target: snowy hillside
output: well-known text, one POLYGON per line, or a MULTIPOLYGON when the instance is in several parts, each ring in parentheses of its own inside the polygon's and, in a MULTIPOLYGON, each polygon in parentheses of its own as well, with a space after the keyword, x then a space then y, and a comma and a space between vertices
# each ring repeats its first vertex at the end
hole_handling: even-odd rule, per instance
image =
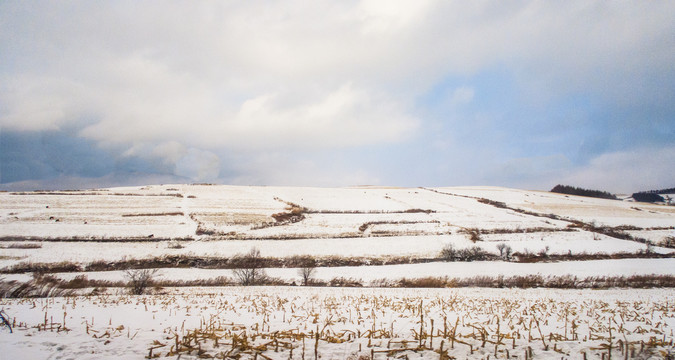
POLYGON ((160 185, 76 191, 0 193, 0 292, 0 313, 14 330, 0 326, 0 344, 9 358, 193 358, 290 359, 481 358, 597 358, 612 357, 663 358, 672 355, 675 305, 675 207, 492 187, 417 188, 358 187, 333 189, 323 188, 251 187, 205 185, 160 185), (143 273, 151 275, 142 295, 128 295, 143 273), (254 269, 256 281, 241 275, 254 269), (615 288, 654 288, 645 290, 611 290, 615 288))
MULTIPOLYGON (((608 260, 615 253, 624 258, 638 257, 645 263, 644 253, 670 254, 675 230, 675 207, 492 187, 418 188, 368 187, 334 188, 250 187, 210 185, 158 185, 152 186, 57 192, 0 193, 0 244, 3 248, 0 263, 7 273, 30 271, 30 264, 74 263, 85 271, 90 264, 115 263, 118 269, 132 261, 140 262, 167 257, 178 260, 148 267, 185 267, 179 260, 192 261, 193 267, 230 268, 222 265, 201 265, 195 259, 227 259, 257 247, 263 257, 277 259, 269 268, 291 266, 282 260, 305 255, 321 259, 330 268, 341 265, 377 265, 444 261, 440 251, 449 246, 458 251, 477 247, 487 254, 476 259, 498 264, 499 269, 518 259, 528 262, 547 260, 608 260), (521 258, 504 256, 504 247, 521 258)), ((459 273, 441 266, 429 271, 429 275, 449 275, 459 273)), ((325 278, 342 275, 335 269, 321 269, 325 278)), ((370 272, 405 275, 406 270, 390 272, 371 268, 370 272)), ((640 267, 626 267, 626 276, 640 271, 640 267)), ((348 276, 355 277, 364 270, 358 267, 348 276)), ((494 275, 504 273, 491 265, 494 275)), ((281 278, 293 282, 293 274, 281 278)), ((607 268, 598 267, 599 275, 607 268)))

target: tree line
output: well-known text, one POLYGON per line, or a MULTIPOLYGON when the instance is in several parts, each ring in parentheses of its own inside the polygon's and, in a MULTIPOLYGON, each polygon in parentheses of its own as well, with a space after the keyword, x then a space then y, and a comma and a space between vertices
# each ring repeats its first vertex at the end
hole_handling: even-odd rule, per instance
POLYGON ((618 200, 618 199, 615 195, 605 191, 585 189, 578 187, 557 184, 554 188, 549 191, 551 192, 565 194, 581 196, 609 199, 618 200))

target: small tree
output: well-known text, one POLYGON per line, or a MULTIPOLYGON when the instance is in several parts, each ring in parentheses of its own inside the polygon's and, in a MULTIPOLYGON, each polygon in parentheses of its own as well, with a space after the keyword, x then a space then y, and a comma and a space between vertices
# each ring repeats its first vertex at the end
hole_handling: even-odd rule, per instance
POLYGON ((504 252, 503 252, 505 260, 510 261, 511 259, 512 252, 512 248, 508 245, 507 244, 504 248, 504 252))
POLYGON ((128 283, 129 290, 132 295, 143 295, 148 287, 152 284, 154 278, 157 273, 157 269, 142 269, 138 270, 125 270, 125 278, 127 279, 128 283))
POLYGON ((499 251, 500 253, 500 257, 503 257, 504 255, 504 251, 507 245, 504 243, 499 243, 496 247, 499 251))
POLYGON ((237 268, 233 269, 234 276, 236 277, 241 285, 248 286, 258 284, 264 281, 267 277, 263 267, 263 258, 261 257, 259 249, 252 247, 248 254, 241 256, 236 256, 233 260, 237 268))
POLYGON ((512 249, 510 246, 504 243, 500 243, 497 245, 497 249, 498 249, 500 253, 500 257, 504 259, 505 260, 509 261, 511 257, 512 249))
POLYGON ((316 272, 316 261, 313 257, 309 256, 305 256, 300 259, 301 263, 297 273, 302 277, 302 286, 308 286, 316 272))

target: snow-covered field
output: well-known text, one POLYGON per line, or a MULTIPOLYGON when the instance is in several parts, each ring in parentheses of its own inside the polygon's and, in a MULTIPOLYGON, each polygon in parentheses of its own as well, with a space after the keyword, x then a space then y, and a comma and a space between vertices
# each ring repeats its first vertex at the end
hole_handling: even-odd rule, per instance
POLYGON ((589 290, 407 289, 379 289, 232 287, 172 290, 163 295, 145 296, 113 295, 42 299, 0 299, 0 305, 15 325, 13 334, 5 329, 0 332, 3 358, 10 359, 121 359, 156 357, 178 359, 214 358, 314 359, 316 355, 322 359, 448 358, 510 358, 562 359, 600 358, 610 353, 613 358, 665 358, 672 355, 673 328, 675 324, 675 296, 671 290, 647 290, 636 292, 617 290, 593 291, 589 290))
MULTIPOLYGON (((63 240, 59 242, 40 242, 41 248, 27 249, 3 248, 0 266, 10 266, 19 262, 108 261, 169 255, 208 256, 231 256, 257 246, 264 256, 287 257, 297 255, 328 256, 404 256, 435 257, 448 242, 458 248, 478 245, 494 255, 499 242, 508 245, 516 252, 538 252, 547 247, 550 254, 635 252, 647 249, 644 243, 620 239, 580 228, 570 229, 571 221, 581 221, 596 226, 631 225, 624 232, 657 245, 669 236, 675 236, 675 207, 588 198, 540 192, 488 187, 423 189, 364 187, 332 189, 315 188, 247 187, 204 185, 164 185, 79 191, 14 194, 0 192, 0 236, 7 245, 14 239, 63 240), (302 210, 302 219, 278 223, 272 215, 288 213, 295 207, 302 210), (470 242, 466 229, 482 231, 481 240, 475 244, 470 242), (182 249, 172 248, 169 239, 193 240, 181 242, 182 249), (509 208, 496 207, 478 199, 504 202, 509 208), (556 214, 560 219, 549 218, 548 214, 556 214)), ((652 251, 669 252, 656 246, 652 251)))
MULTIPOLYGON (((360 259, 364 263, 374 260, 386 265, 317 267, 312 278, 327 283, 336 278, 352 279, 366 286, 431 277, 465 278, 533 275, 586 277, 646 275, 675 275, 675 250, 665 245, 675 237, 675 207, 492 187, 416 188, 354 187, 341 189, 202 185, 156 185, 152 186, 57 192, 0 193, 0 267, 4 281, 30 282, 35 275, 11 270, 38 264, 105 264, 152 260, 157 258, 228 259, 257 247, 262 257, 282 260, 305 255, 320 259, 360 259), (518 262, 516 257, 496 261, 444 262, 440 252, 450 244, 456 250, 478 247, 497 259, 501 247, 508 246, 512 253, 545 259, 532 263, 518 262), (400 258, 417 260, 401 265, 400 258)), ((675 292, 671 289, 634 290, 462 289, 409 289, 276 287, 164 288, 154 295, 130 296, 121 288, 97 289, 103 295, 42 299, 0 299, 0 307, 15 323, 14 333, 0 329, 1 358, 139 358, 151 354, 186 359, 202 356, 286 359, 314 358, 316 345, 321 359, 425 357, 429 358, 561 358, 599 358, 611 343, 613 357, 628 355, 663 358, 672 348, 675 307, 675 292)), ((158 269, 157 280, 189 281, 225 278, 236 280, 231 269, 169 267, 158 269)), ((84 274, 89 280, 125 281, 123 270, 54 272, 53 277, 68 281, 84 274)), ((267 275, 286 283, 301 283, 298 268, 265 268, 267 275)), ((92 289, 80 289, 79 294, 92 293, 92 289)))

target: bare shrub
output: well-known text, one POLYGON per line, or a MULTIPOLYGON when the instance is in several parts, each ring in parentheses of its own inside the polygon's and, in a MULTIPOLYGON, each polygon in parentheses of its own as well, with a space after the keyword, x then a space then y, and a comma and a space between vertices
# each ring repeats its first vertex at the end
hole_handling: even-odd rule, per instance
POLYGON ((675 236, 667 236, 659 242, 659 246, 670 248, 675 248, 675 236))
POLYGON ((378 278, 380 279, 375 279, 370 281, 369 285, 370 287, 383 288, 389 288, 398 287, 400 281, 393 280, 386 278, 378 278))
POLYGON ((199 224, 195 233, 197 235, 210 235, 208 236, 219 235, 217 234, 219 233, 214 230, 205 228, 200 225, 199 224))
POLYGON ((82 271, 81 265, 72 262, 66 261, 59 262, 53 263, 38 263, 27 261, 29 262, 23 262, 13 265, 7 269, 3 269, 3 272, 8 273, 20 273, 35 272, 39 273, 58 272, 75 272, 82 271))
POLYGON ((488 259, 489 255, 487 252, 478 246, 474 246, 470 248, 465 248, 458 251, 456 257, 459 261, 477 261, 484 260, 488 259))
POLYGON ((42 244, 40 243, 12 243, 10 244, 1 248, 12 249, 35 249, 42 248, 42 244))
POLYGON ((125 271, 125 278, 127 279, 128 283, 129 290, 132 295, 143 295, 146 291, 148 287, 154 283, 154 277, 156 276, 158 269, 138 269, 136 270, 129 270, 125 271))
POLYGON ((162 213, 138 213, 126 214, 122 214, 122 217, 150 217, 171 216, 184 216, 184 212, 164 212, 162 213))
POLYGON ((336 277, 337 278, 333 278, 329 283, 329 286, 334 287, 362 287, 363 285, 361 281, 352 278, 336 277))
POLYGON ((234 284, 229 277, 221 276, 216 277, 208 279, 179 280, 164 279, 153 282, 155 286, 166 287, 198 287, 223 286, 234 285, 234 284))
POLYGON ((168 248, 171 249, 182 249, 185 247, 178 241, 173 240, 175 241, 170 241, 167 245, 168 248))
POLYGON ((444 246, 441 251, 441 255, 440 255, 443 260, 450 261, 455 261, 457 256, 457 251, 452 244, 449 243, 445 245, 444 246))
POLYGON ((78 275, 69 281, 65 282, 60 285, 63 288, 68 288, 72 289, 79 288, 84 288, 89 286, 89 281, 86 275, 82 274, 83 275, 78 275))
POLYGON ((537 275, 525 275, 521 276, 517 275, 509 278, 506 286, 510 287, 523 288, 529 288, 544 287, 545 283, 543 275, 535 274, 537 275))
POLYGON ((305 210, 304 208, 294 206, 287 210, 289 212, 279 213, 273 214, 272 216, 275 220, 278 225, 294 223, 301 221, 305 218, 304 214, 305 210))
POLYGON ((481 203, 490 205, 494 206, 498 208, 508 208, 506 204, 503 202, 501 202, 484 198, 479 198, 477 201, 481 203))
POLYGON ((546 286, 552 288, 572 289, 578 287, 578 277, 571 275, 563 275, 561 276, 557 276, 549 277, 548 281, 546 282, 546 286))
POLYGON ((436 288, 455 287, 456 283, 453 278, 451 281, 447 276, 443 277, 429 277, 408 279, 404 278, 399 281, 398 284, 399 287, 410 288, 436 288))
POLYGON ((233 269, 233 274, 240 284, 246 286, 254 285, 263 283, 267 277, 263 267, 263 260, 260 254, 260 250, 254 247, 252 247, 248 254, 235 256, 233 260, 238 266, 238 268, 233 269))
POLYGON ((435 210, 425 209, 414 208, 412 209, 408 209, 402 212, 407 213, 424 213, 428 214, 437 212, 435 210))
POLYGON ((6 281, 0 280, 0 298, 33 298, 56 297, 72 295, 72 290, 64 289, 60 287, 61 280, 51 275, 43 275, 39 273, 33 274, 33 279, 27 282, 19 282, 14 280, 10 281, 6 281))
POLYGON ((477 241, 482 241, 482 239, 480 235, 480 230, 475 228, 466 228, 459 231, 468 235, 469 235, 469 240, 470 240, 474 243, 479 242, 477 241))

